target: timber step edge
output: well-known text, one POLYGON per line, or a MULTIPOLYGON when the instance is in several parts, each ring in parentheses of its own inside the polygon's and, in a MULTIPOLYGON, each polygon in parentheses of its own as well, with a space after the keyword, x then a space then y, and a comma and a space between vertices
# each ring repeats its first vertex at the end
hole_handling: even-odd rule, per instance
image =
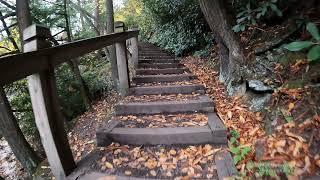
POLYGON ((160 69, 173 68, 180 68, 185 66, 183 64, 175 63, 156 63, 152 64, 148 63, 139 63, 138 66, 138 68, 152 68, 156 69, 156 68, 160 69))
POLYGON ((205 89, 203 85, 197 84, 193 85, 173 85, 157 86, 153 86, 137 87, 133 87, 129 89, 129 94, 132 95, 153 95, 162 94, 160 95, 167 94, 190 94, 194 92, 201 94, 203 94, 205 93, 205 89))
POLYGON ((171 82, 186 81, 193 80, 197 78, 197 77, 191 74, 176 74, 172 75, 151 75, 137 76, 133 77, 133 82, 137 84, 148 83, 166 82, 171 82))
POLYGON ((165 55, 160 55, 162 56, 156 55, 152 56, 148 55, 150 56, 139 56, 139 59, 174 59, 176 58, 171 56, 165 55))
POLYGON ((200 98, 195 100, 173 101, 167 101, 147 102, 143 103, 143 102, 122 103, 118 104, 115 108, 115 114, 118 115, 127 115, 148 114, 173 113, 186 112, 196 112, 203 111, 205 108, 210 107, 214 107, 214 102, 208 97, 203 95, 198 97, 200 98))
MULTIPOLYGON (((224 127, 216 128, 212 128, 209 126, 182 127, 164 128, 118 128, 112 125, 122 122, 120 120, 112 120, 109 126, 107 123, 107 127, 113 127, 112 129, 108 128, 103 128, 97 131, 97 143, 100 147, 104 147, 109 145, 113 142, 117 142, 121 144, 140 145, 183 145, 188 144, 193 145, 204 144, 227 145, 227 129, 224 127)), ((212 115, 208 117, 208 122, 210 121, 214 123, 221 120, 216 118, 216 116, 212 115)))
POLYGON ((163 69, 136 69, 136 75, 149 75, 166 74, 182 74, 186 72, 191 72, 186 68, 165 68, 163 69))
POLYGON ((179 63, 180 61, 181 60, 171 59, 145 59, 141 60, 141 59, 137 62, 142 63, 179 63))

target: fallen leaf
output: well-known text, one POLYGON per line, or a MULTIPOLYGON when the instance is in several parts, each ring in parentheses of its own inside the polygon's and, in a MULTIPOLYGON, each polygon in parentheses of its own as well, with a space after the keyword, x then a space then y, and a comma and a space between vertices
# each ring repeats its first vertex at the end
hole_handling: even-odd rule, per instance
POLYGON ((228 118, 231 119, 233 115, 231 111, 228 111, 227 114, 228 118))
POLYGON ((295 106, 295 104, 291 102, 292 103, 289 103, 288 107, 288 111, 291 111, 295 106))
POLYGON ((109 169, 113 169, 113 165, 109 162, 105 162, 105 167, 109 169))
POLYGON ((151 170, 150 173, 152 176, 156 176, 157 174, 155 170, 151 170))

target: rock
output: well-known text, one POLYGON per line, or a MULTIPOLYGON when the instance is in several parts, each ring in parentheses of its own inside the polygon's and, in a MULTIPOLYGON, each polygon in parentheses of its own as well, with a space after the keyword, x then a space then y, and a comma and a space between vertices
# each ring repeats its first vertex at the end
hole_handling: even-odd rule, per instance
POLYGON ((272 96, 273 95, 266 93, 268 94, 255 94, 251 93, 250 96, 251 96, 250 99, 251 99, 249 103, 250 103, 250 107, 249 108, 250 110, 255 112, 263 110, 263 109, 267 103, 268 103, 272 96))
POLYGON ((261 93, 273 93, 273 91, 272 87, 269 86, 264 84, 264 83, 258 80, 249 80, 247 81, 248 85, 249 89, 250 89, 256 92, 261 93))

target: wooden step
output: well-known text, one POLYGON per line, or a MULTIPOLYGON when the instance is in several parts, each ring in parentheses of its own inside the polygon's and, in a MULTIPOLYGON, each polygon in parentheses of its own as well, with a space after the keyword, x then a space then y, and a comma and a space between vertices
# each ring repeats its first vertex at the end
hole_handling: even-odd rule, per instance
POLYGON ((185 66, 183 64, 175 63, 152 63, 154 64, 146 63, 142 63, 140 64, 139 62, 138 67, 141 68, 148 68, 159 69, 174 68, 180 68, 185 66))
POLYGON ((149 75, 166 74, 182 74, 186 72, 188 72, 190 71, 186 68, 167 68, 165 69, 136 69, 136 74, 139 75, 149 75))
POLYGON ((139 59, 142 59, 140 60, 145 59, 176 59, 172 56, 164 55, 165 56, 154 55, 156 56, 152 56, 148 55, 150 56, 139 56, 139 59))
POLYGON ((137 76, 133 78, 133 82, 137 84, 147 83, 160 82, 169 82, 186 81, 196 79, 196 76, 195 76, 191 74, 176 74, 172 75, 153 75, 137 76))
POLYGON ((153 58, 155 59, 139 59, 139 63, 179 63, 180 61, 181 60, 169 59, 159 59, 153 58))
POLYGON ((99 129, 97 132, 97 142, 98 146, 107 146, 113 142, 117 142, 121 144, 140 145, 181 145, 188 144, 192 145, 201 144, 227 144, 227 130, 219 118, 215 113, 208 113, 208 126, 186 127, 162 128, 129 128, 117 127, 117 124, 120 124, 121 120, 113 120, 107 124, 104 128, 99 129), (210 124, 219 124, 219 126, 210 127, 210 124))
POLYGON ((205 93, 205 89, 203 85, 171 85, 169 86, 154 86, 140 87, 136 87, 130 88, 130 94, 133 95, 151 95, 162 94, 160 95, 167 94, 190 94, 193 92, 200 93, 198 94, 203 94, 205 93))
POLYGON ((209 97, 205 96, 200 96, 199 99, 194 100, 176 101, 170 101, 150 102, 144 103, 138 102, 128 103, 122 104, 122 103, 116 106, 116 115, 122 115, 149 114, 169 113, 190 112, 201 111, 203 110, 207 107, 213 107, 214 103, 209 97))

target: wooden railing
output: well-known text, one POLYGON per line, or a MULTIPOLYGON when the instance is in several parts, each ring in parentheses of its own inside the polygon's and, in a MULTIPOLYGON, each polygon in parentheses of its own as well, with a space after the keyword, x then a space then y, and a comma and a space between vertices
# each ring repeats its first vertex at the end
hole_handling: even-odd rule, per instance
POLYGON ((23 35, 24 45, 24 53, 9 56, 0 58, 0 86, 4 86, 15 81, 28 77, 28 83, 34 115, 37 127, 41 137, 42 144, 46 153, 52 171, 57 180, 66 179, 66 175, 70 174, 76 167, 68 141, 64 127, 64 119, 61 112, 56 87, 54 68, 58 65, 72 59, 102 48, 115 44, 116 48, 118 72, 119 76, 120 93, 124 95, 129 87, 129 83, 127 57, 126 40, 131 39, 132 58, 135 65, 138 60, 138 30, 124 32, 124 27, 118 27, 116 33, 106 35, 77 41, 52 47, 48 41, 51 37, 50 30, 42 26, 32 25, 25 30, 23 35))

